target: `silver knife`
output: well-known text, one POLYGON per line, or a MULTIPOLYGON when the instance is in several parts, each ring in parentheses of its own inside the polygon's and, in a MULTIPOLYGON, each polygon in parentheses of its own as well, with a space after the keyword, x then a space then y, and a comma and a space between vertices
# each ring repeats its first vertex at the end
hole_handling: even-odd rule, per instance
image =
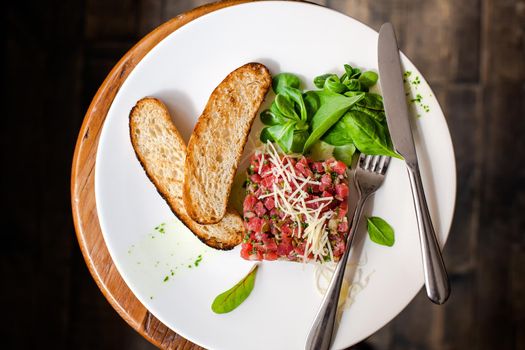
POLYGON ((410 124, 410 117, 408 111, 403 81, 403 76, 398 47, 393 27, 391 23, 384 23, 380 29, 378 43, 378 61, 380 82, 388 126, 395 150, 404 157, 408 171, 414 203, 419 232, 423 264, 424 276, 427 294, 430 300, 437 304, 443 304, 447 299, 450 293, 449 281, 441 253, 434 230, 428 208, 419 169, 417 156, 410 124))

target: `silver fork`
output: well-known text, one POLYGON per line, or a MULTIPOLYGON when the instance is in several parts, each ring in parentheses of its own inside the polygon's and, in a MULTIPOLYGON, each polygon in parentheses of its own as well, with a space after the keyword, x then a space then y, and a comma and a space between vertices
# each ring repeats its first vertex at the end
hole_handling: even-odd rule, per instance
POLYGON ((354 177, 354 182, 358 192, 358 200, 347 239, 345 251, 336 268, 317 314, 306 341, 305 350, 325 350, 330 348, 335 322, 340 292, 346 266, 353 240, 357 230, 366 200, 382 185, 390 160, 389 156, 373 156, 361 154, 358 165, 354 177))

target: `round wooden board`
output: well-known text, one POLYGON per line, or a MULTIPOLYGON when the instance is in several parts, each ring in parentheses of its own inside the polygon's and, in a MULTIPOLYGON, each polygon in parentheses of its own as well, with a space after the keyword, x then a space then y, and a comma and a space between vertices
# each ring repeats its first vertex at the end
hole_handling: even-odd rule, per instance
POLYGON ((202 349, 171 330, 154 317, 138 300, 125 283, 113 263, 104 241, 98 219, 94 191, 94 172, 98 142, 102 126, 115 96, 122 84, 137 64, 157 43, 176 30, 194 19, 211 12, 222 8, 248 2, 254 0, 226 0, 202 6, 180 15, 161 25, 146 36, 127 52, 108 75, 93 99, 85 116, 77 141, 73 159, 71 183, 72 209, 76 233, 83 256, 90 271, 97 284, 110 303, 126 322, 153 344, 163 349, 202 349))

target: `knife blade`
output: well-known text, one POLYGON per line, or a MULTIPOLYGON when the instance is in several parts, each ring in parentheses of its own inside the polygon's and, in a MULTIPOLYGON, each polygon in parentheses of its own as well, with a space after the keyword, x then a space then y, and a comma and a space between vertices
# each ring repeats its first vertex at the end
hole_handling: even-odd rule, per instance
POLYGON ((379 68, 380 84, 383 95, 383 100, 387 118, 387 122, 394 148, 405 160, 409 165, 413 165, 417 164, 417 157, 412 134, 403 81, 403 75, 397 43, 393 27, 390 23, 385 23, 380 30, 378 42, 378 64, 379 68))
POLYGON ((407 167, 413 198, 419 234, 426 291, 430 300, 437 304, 442 304, 447 300, 450 293, 450 287, 447 274, 428 208, 418 164, 416 151, 413 138, 403 83, 403 77, 398 46, 393 27, 390 23, 384 23, 380 30, 378 41, 378 54, 379 80, 382 91, 387 122, 393 145, 396 151, 404 157, 407 167))

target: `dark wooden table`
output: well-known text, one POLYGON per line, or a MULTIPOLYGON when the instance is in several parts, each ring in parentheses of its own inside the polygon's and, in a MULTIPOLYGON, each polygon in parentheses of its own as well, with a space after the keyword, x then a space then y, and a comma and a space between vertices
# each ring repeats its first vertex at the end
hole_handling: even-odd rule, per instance
MULTIPOLYGON (((152 347, 121 320, 104 298, 87 272, 74 235, 69 200, 69 178, 73 149, 83 116, 96 90, 113 65, 132 45, 153 28, 183 11, 210 2, 193 0, 85 0, 81 1, 36 1, 10 2, 2 13, 4 93, 1 158, 4 226, 0 251, 1 272, 4 279, 2 295, 7 314, 2 320, 3 348, 32 348, 38 346, 51 346, 58 349, 143 349, 152 347)), ((401 48, 419 68, 432 86, 445 112, 455 146, 458 168, 458 193, 456 213, 450 238, 444 251, 454 292, 444 307, 432 306, 422 292, 394 321, 354 348, 364 349, 525 349, 525 2, 504 0, 422 1, 415 0, 373 1, 316 1, 353 16, 376 29, 385 21, 391 21, 397 28, 401 48)))

